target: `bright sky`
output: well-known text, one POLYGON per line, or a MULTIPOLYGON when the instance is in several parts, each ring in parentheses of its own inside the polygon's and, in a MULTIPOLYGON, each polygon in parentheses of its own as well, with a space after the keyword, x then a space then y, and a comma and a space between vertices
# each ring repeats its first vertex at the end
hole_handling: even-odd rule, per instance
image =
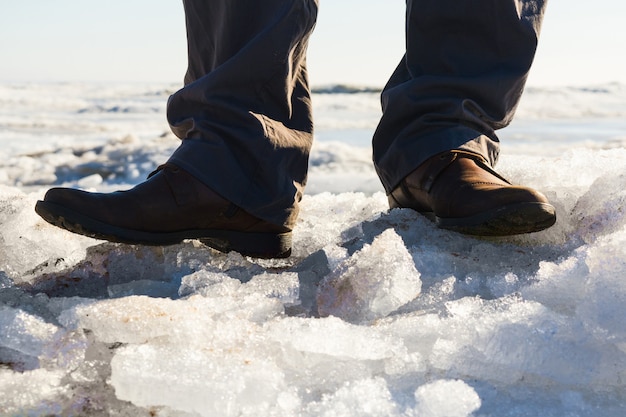
MULTIPOLYGON (((185 70, 186 51, 183 8, 180 0, 117 0, 97 2, 78 0, 0 0, 0 81, 138 81, 181 82, 185 70)), ((312 38, 309 53, 309 66, 312 84, 347 83, 383 86, 403 53, 404 0, 322 0, 317 28, 312 38)), ((626 0, 550 0, 537 58, 528 85, 581 85, 618 81, 626 84, 626 32, 623 21, 626 14, 626 0)))

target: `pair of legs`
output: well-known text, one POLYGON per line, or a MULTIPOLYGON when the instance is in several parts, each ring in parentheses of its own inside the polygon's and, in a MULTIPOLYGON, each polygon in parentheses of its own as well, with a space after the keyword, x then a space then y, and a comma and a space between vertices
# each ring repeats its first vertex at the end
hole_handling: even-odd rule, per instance
MULTIPOLYGON (((150 238, 149 234, 172 234, 171 241, 197 237, 219 249, 262 255, 227 241, 255 241, 258 247, 270 245, 264 238, 288 234, 295 222, 306 181, 308 158, 314 133, 306 63, 307 42, 315 24, 318 0, 185 0, 189 61, 184 87, 169 98, 167 117, 172 129, 183 142, 153 179, 124 194, 97 195, 57 189, 39 205, 38 212, 49 221, 73 231, 107 239, 138 243, 165 244, 167 239, 150 238), (171 217, 210 217, 214 220, 157 226, 171 217), (134 224, 115 220, 129 210, 137 213, 134 224), (142 220, 150 210, 155 216, 151 223, 142 220), (188 212, 177 208, 186 204, 195 207, 188 212), (132 231, 145 233, 134 239, 132 231), (103 213, 101 206, 115 207, 103 213), (144 201, 164 194, 149 204, 144 201), (166 211, 158 207, 172 205, 166 211), (114 227, 102 231, 102 225, 114 227)), ((406 52, 382 93, 383 116, 373 138, 374 164, 393 207, 410 207, 432 216, 441 226, 473 234, 511 234, 539 230, 554 223, 554 210, 540 193, 512 186, 490 169, 497 160, 500 145, 494 130, 508 125, 518 104, 534 55, 546 0, 407 0, 406 29, 406 52)))
MULTIPOLYGON (((168 118, 173 130, 184 142, 170 159, 230 201, 261 218, 279 224, 292 222, 305 180, 313 127, 305 55, 308 38, 315 22, 318 4, 316 0, 266 0, 259 2, 240 0, 185 0, 189 49, 189 67, 184 88, 170 98, 168 118)), ((373 139, 374 164, 388 194, 411 172, 430 157, 446 150, 461 149, 476 152, 494 166, 498 156, 499 143, 494 131, 509 123, 520 97, 536 49, 538 32, 544 8, 544 0, 408 0, 407 5, 406 53, 382 94, 383 115, 373 139)))

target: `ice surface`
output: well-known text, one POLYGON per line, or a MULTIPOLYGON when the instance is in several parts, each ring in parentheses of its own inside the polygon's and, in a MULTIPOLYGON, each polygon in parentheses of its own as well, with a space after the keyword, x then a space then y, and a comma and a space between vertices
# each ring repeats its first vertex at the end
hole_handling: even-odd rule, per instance
POLYGON ((119 86, 109 89, 70 84, 43 86, 1 86, 0 91, 0 130, 4 139, 0 167, 0 355, 0 415, 117 416, 532 416, 623 416, 626 412, 626 279, 626 152, 623 148, 626 92, 620 84, 587 89, 529 90, 514 126, 502 132, 504 148, 498 169, 512 181, 544 190, 558 210, 558 221, 553 228, 532 235, 487 239, 467 237, 441 230, 411 210, 389 210, 370 163, 369 139, 378 115, 376 93, 318 95, 319 140, 311 156, 310 183, 294 235, 294 254, 286 260, 260 260, 216 252, 192 240, 168 247, 146 247, 106 243, 68 233, 42 222, 32 208, 50 185, 82 186, 104 191, 132 186, 165 160, 178 141, 165 132, 163 106, 169 87, 119 86))
POLYGON ((321 315, 333 315, 352 322, 366 321, 385 317, 419 295, 421 288, 420 273, 416 270, 411 256, 400 237, 393 230, 388 229, 374 239, 373 243, 364 247, 338 266, 321 284, 318 295, 318 310, 321 315))
POLYGON ((415 415, 426 417, 438 417, 442 416, 455 417, 463 417, 468 416, 479 408, 481 404, 480 398, 473 389, 464 382, 459 380, 452 381, 448 380, 438 380, 419 387, 416 391, 415 396, 416 400, 415 415))
POLYGON ((62 378, 66 375, 60 371, 50 371, 43 369, 36 369, 22 373, 0 368, 0 391, 2 395, 0 402, 0 412, 4 415, 60 415, 63 409, 62 405, 58 403, 58 398, 66 395, 67 388, 62 385, 62 378))
POLYGON ((50 344, 58 329, 56 326, 45 322, 38 317, 29 314, 23 311, 4 306, 0 307, 0 342, 2 347, 18 351, 24 354, 37 357, 42 354, 46 344, 50 344))
POLYGON ((84 249, 89 243, 88 239, 69 237, 64 232, 46 228, 46 223, 34 213, 33 207, 37 199, 34 195, 27 195, 15 188, 0 185, 0 262, 2 274, 19 282, 26 276, 30 274, 40 272, 48 266, 57 266, 80 259, 85 256, 84 249), (46 233, 39 233, 42 229, 46 229, 46 233), (58 251, 60 245, 64 250, 58 251))

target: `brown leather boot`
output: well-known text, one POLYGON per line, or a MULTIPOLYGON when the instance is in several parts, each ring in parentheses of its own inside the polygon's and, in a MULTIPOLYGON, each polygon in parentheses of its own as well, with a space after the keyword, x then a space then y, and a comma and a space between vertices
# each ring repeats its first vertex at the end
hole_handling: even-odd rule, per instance
POLYGON ((435 222, 438 227, 472 235, 491 236, 505 236, 540 231, 553 225, 556 220, 555 210, 544 195, 530 188, 514 186, 493 170, 482 156, 465 151, 453 150, 432 157, 407 176, 389 196, 390 208, 403 207, 413 209, 425 215, 435 222))
POLYGON ((185 239, 198 239, 203 243, 222 252, 236 251, 244 255, 263 258, 285 258, 291 254, 291 230, 287 227, 275 225, 254 217, 223 198, 188 173, 172 164, 164 164, 146 180, 130 190, 110 193, 93 193, 67 188, 54 188, 49 190, 42 201, 38 201, 35 208, 36 212, 49 223, 76 233, 100 239, 130 244, 163 245, 176 244, 185 239))

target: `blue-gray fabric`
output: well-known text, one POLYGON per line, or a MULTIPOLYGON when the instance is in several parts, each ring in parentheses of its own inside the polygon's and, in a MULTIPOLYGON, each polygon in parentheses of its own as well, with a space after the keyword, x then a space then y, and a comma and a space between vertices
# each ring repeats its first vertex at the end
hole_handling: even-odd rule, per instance
MULTIPOLYGON (((318 0, 184 0, 189 60, 184 87, 169 98, 168 119, 173 131, 183 141, 169 160, 188 171, 224 197, 255 216, 277 224, 294 225, 306 180, 309 154, 313 138, 313 120, 306 64, 306 47, 317 17, 318 0)), ((384 188, 388 193, 408 174, 431 156, 449 149, 465 149, 480 153, 494 165, 498 157, 499 141, 494 131, 507 125, 511 120, 521 95, 535 52, 546 0, 407 0, 406 31, 406 53, 382 93, 383 116, 373 138, 374 163, 384 188)))

